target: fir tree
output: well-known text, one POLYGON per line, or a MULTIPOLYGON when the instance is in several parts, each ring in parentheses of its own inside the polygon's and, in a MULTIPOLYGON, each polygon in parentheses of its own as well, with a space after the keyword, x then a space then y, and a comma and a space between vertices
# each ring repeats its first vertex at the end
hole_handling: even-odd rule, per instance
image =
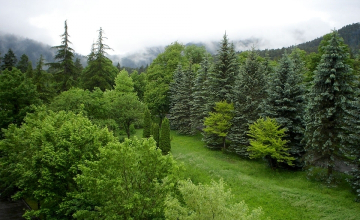
POLYGON ((192 91, 192 87, 194 75, 191 70, 191 65, 187 70, 183 71, 181 65, 179 65, 175 72, 174 77, 174 82, 170 84, 171 98, 171 108, 170 110, 172 127, 176 128, 180 134, 192 134, 191 125, 191 117, 192 91))
POLYGON ((27 55, 25 54, 23 54, 20 59, 20 60, 17 65, 16 68, 20 70, 21 72, 25 73, 27 71, 29 59, 27 55))
POLYGON ((301 168, 303 165, 302 158, 305 152, 303 144, 300 143, 303 138, 304 126, 304 101, 305 89, 302 83, 302 75, 304 71, 301 72, 301 66, 298 62, 296 67, 293 62, 287 54, 285 53, 279 62, 279 66, 275 73, 270 75, 268 82, 268 87, 267 92, 268 96, 264 101, 262 108, 262 117, 269 117, 275 119, 279 125, 287 130, 285 138, 288 144, 290 156, 295 158, 294 164, 297 168, 301 168))
POLYGON ((51 84, 51 79, 52 75, 43 70, 44 62, 42 55, 41 55, 37 63, 37 65, 33 73, 32 81, 35 86, 36 86, 36 90, 39 95, 39 98, 45 102, 45 103, 50 101, 54 94, 54 92, 53 88, 51 84))
POLYGON ((336 161, 343 160, 346 152, 358 144, 359 138, 354 128, 357 121, 356 117, 359 111, 356 107, 358 90, 354 82, 358 81, 352 73, 351 68, 345 63, 348 56, 342 40, 337 31, 333 31, 330 38, 323 48, 323 54, 320 62, 316 69, 312 86, 309 96, 309 101, 306 111, 306 129, 305 133, 306 137, 306 160, 307 164, 321 166, 327 169, 327 183, 333 182, 333 173, 336 161))
POLYGON ((265 86, 266 88, 265 71, 263 65, 258 59, 258 55, 253 48, 249 53, 244 65, 241 66, 239 75, 237 75, 234 88, 232 92, 233 93, 234 113, 234 117, 232 121, 232 126, 229 133, 229 139, 232 142, 230 148, 240 155, 244 156, 248 156, 247 147, 250 144, 247 136, 248 125, 253 123, 259 118, 260 110, 259 106, 266 97, 265 86))
POLYGON ((162 122, 162 125, 160 129, 159 146, 159 147, 162 151, 163 155, 167 155, 170 151, 171 150, 170 135, 170 129, 169 120, 166 118, 164 118, 162 122))
POLYGON ((143 138, 149 138, 151 135, 151 129, 152 123, 151 116, 150 112, 148 108, 146 108, 145 111, 144 115, 143 130, 143 138))
POLYGON ((112 65, 112 61, 106 57, 106 50, 112 49, 104 43, 105 37, 103 36, 103 32, 102 28, 100 28, 97 42, 93 46, 90 54, 88 57, 88 66, 84 70, 82 76, 82 86, 86 89, 92 90, 96 87, 99 87, 103 92, 107 89, 111 90, 114 84, 114 80, 118 72, 118 69, 112 65), (93 47, 96 46, 96 48, 93 47))
POLYGON ((209 84, 208 86, 209 81, 208 79, 210 68, 210 64, 208 59, 205 55, 202 62, 201 61, 201 66, 196 77, 195 78, 193 88, 192 87, 193 93, 192 91, 193 102, 191 108, 191 122, 192 130, 194 133, 197 129, 201 129, 203 127, 204 119, 208 114, 209 110, 209 105, 208 96, 210 91, 209 90, 209 84))
POLYGON ((73 60, 74 56, 74 50, 70 46, 71 42, 69 40, 67 21, 65 21, 64 28, 65 30, 63 34, 61 35, 62 39, 61 45, 52 47, 57 49, 57 53, 54 59, 59 61, 56 63, 47 63, 51 68, 55 69, 54 77, 57 84, 58 93, 69 90, 70 88, 75 86, 79 83, 77 81, 79 75, 77 69, 74 64, 73 60))
POLYGON ((33 70, 32 63, 30 60, 27 65, 27 69, 25 73, 25 77, 28 79, 32 79, 33 77, 33 70))
POLYGON ((14 68, 17 62, 17 59, 14 53, 10 48, 7 53, 4 55, 3 60, 2 68, 1 68, 2 70, 9 69, 11 71, 13 66, 14 68))
POLYGON ((79 75, 80 76, 82 71, 83 71, 84 68, 82 64, 81 65, 81 60, 78 58, 77 57, 74 63, 74 65, 77 71, 77 75, 79 75))
POLYGON ((156 146, 159 147, 159 134, 160 136, 159 131, 160 133, 159 128, 159 124, 157 123, 152 123, 152 127, 151 131, 153 138, 156 142, 156 146))

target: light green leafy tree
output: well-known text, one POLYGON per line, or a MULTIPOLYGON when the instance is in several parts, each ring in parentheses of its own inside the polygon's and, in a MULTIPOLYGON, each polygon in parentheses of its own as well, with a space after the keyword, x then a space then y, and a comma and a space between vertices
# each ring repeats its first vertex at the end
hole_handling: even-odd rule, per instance
POLYGON ((81 189, 68 204, 70 209, 73 205, 77 211, 74 216, 77 219, 153 219, 163 217, 164 202, 167 194, 174 190, 175 183, 179 180, 178 176, 181 169, 170 155, 163 156, 160 149, 157 149, 155 142, 152 138, 140 140, 136 139, 131 140, 126 139, 124 143, 112 143, 104 148, 100 148, 99 161, 88 161, 79 167, 82 173, 75 178, 75 180, 81 189), (82 203, 77 202, 77 198, 81 198, 82 203))
POLYGON ((250 211, 248 207, 244 201, 235 204, 231 204, 232 195, 230 190, 225 190, 225 183, 221 180, 218 182, 212 181, 210 185, 201 185, 203 184, 195 185, 190 180, 184 181, 185 180, 179 182, 178 186, 181 196, 180 200, 172 195, 168 195, 165 202, 166 207, 165 210, 165 218, 169 220, 207 220, 212 219, 217 220, 250 220, 265 219, 265 217, 261 207, 250 211))
POLYGON ((151 115, 150 110, 149 112, 148 108, 145 108, 143 124, 143 138, 149 138, 151 135, 151 130, 152 130, 151 128, 152 124, 151 115))
POLYGON ((250 153, 249 157, 252 159, 265 157, 268 161, 271 168, 276 168, 278 162, 284 162, 289 165, 293 165, 292 162, 294 159, 288 152, 289 148, 286 147, 287 140, 284 140, 286 128, 280 129, 281 125, 278 124, 276 120, 268 117, 266 119, 260 118, 254 123, 249 126, 248 136, 250 137, 250 145, 247 149, 250 153))
POLYGON ((215 103, 214 112, 210 112, 208 117, 205 118, 204 123, 205 129, 204 127, 204 132, 208 133, 213 134, 223 139, 222 140, 223 149, 226 149, 226 138, 230 128, 231 128, 231 121, 233 117, 233 113, 234 107, 232 103, 228 104, 226 101, 222 101, 220 102, 215 103))

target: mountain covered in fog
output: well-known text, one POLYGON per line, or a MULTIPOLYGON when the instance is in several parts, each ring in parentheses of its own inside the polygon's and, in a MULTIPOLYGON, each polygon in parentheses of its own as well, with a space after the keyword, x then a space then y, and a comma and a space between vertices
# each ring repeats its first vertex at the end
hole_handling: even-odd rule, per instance
MULTIPOLYGON (((43 55, 45 62, 53 62, 56 53, 56 49, 51 48, 51 46, 30 39, 8 34, 0 33, 0 51, 2 56, 11 48, 19 60, 22 54, 26 54, 33 63, 34 66, 41 55, 43 55)), ((115 66, 119 62, 121 66, 134 68, 149 65, 157 56, 157 55, 164 51, 165 46, 158 46, 156 47, 145 48, 142 50, 120 56, 121 55, 109 55, 108 57, 112 60, 115 66)), ((351 49, 352 53, 358 53, 360 46, 360 23, 353 23, 355 24, 348 25, 338 30, 339 34, 343 37, 346 44, 348 44, 351 49)), ((263 48, 266 46, 266 42, 262 39, 258 38, 251 38, 247 39, 237 40, 231 41, 234 43, 235 49, 237 52, 248 50, 253 46, 256 48, 263 48)), ((308 52, 313 52, 317 51, 317 48, 322 39, 322 36, 319 37, 311 41, 297 45, 299 48, 308 52)), ((210 54, 215 54, 219 48, 219 42, 213 41, 209 42, 189 42, 184 45, 189 45, 193 44, 205 47, 210 54)), ((276 58, 282 54, 286 48, 273 49, 269 48, 268 53, 271 58, 276 58)), ((83 65, 86 66, 86 55, 75 54, 75 58, 80 58, 83 65)), ((261 55, 265 54, 264 50, 259 51, 261 55)))

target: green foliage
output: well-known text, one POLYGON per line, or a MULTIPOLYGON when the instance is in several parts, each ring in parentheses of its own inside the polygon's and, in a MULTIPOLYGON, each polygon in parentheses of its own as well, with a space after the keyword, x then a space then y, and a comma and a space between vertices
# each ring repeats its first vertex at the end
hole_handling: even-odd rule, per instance
POLYGON ((20 190, 15 196, 16 199, 25 197, 38 202, 39 210, 27 211, 26 216, 41 216, 51 219, 60 219, 64 218, 65 213, 60 211, 61 204, 67 196, 67 193, 80 189, 74 179, 80 172, 78 166, 86 160, 90 161, 98 159, 99 148, 103 147, 108 143, 114 141, 112 134, 105 129, 101 129, 93 124, 81 114, 76 114, 62 111, 57 113, 38 108, 35 113, 27 115, 22 126, 18 128, 14 125, 10 126, 5 132, 5 138, 0 143, 0 148, 4 153, 1 162, 3 170, 1 179, 16 176, 17 178, 12 180, 20 190))
POLYGON ((103 35, 103 31, 100 27, 97 43, 93 44, 92 50, 88 58, 88 66, 83 70, 81 78, 82 88, 92 90, 97 87, 103 91, 112 89, 114 84, 114 80, 116 76, 119 71, 116 67, 112 65, 112 61, 105 56, 107 50, 111 48, 103 42, 105 38, 103 35), (93 47, 96 46, 96 48, 93 47))
POLYGON ((32 80, 31 78, 32 83, 36 86, 36 89, 39 95, 39 98, 45 103, 49 103, 52 99, 54 97, 55 93, 52 83, 53 75, 43 70, 44 63, 44 59, 41 55, 40 57, 35 68, 32 72, 32 80))
POLYGON ((125 94, 129 94, 134 93, 134 84, 132 79, 129 75, 127 71, 124 69, 117 74, 117 75, 115 79, 115 83, 114 90, 120 95, 125 94))
POLYGON ((111 143, 104 148, 100 148, 99 161, 88 161, 80 167, 82 174, 78 175, 75 180, 82 190, 73 196, 73 200, 68 203, 70 207, 75 206, 77 211, 73 216, 78 219, 153 219, 163 217, 164 201, 167 194, 174 189, 175 184, 178 180, 180 167, 176 164, 171 155, 163 156, 160 150, 156 148, 154 139, 150 138, 141 140, 135 139, 132 140, 126 139, 124 143, 111 143), (80 199, 80 204, 77 199, 80 199))
POLYGON ((64 33, 61 35, 62 39, 61 45, 52 47, 58 50, 55 56, 55 60, 59 61, 55 63, 47 63, 51 68, 55 70, 54 76, 57 86, 57 92, 60 93, 69 90, 70 88, 78 85, 79 72, 73 61, 74 57, 74 50, 68 45, 70 44, 67 23, 65 20, 64 25, 64 33))
POLYGON ((131 79, 132 78, 134 85, 134 90, 136 93, 140 101, 143 101, 144 99, 144 95, 147 82, 146 81, 146 77, 145 73, 140 73, 139 75, 138 71, 134 70, 130 75, 131 79))
POLYGON ((151 135, 151 129, 152 123, 151 116, 150 112, 148 108, 145 108, 143 124, 143 133, 142 137, 145 138, 149 138, 151 135))
POLYGON ((166 118, 164 118, 162 122, 160 130, 159 143, 159 147, 161 150, 163 155, 168 155, 171 149, 171 144, 170 131, 170 127, 169 120, 166 118))
POLYGON ((228 104, 226 101, 216 102, 214 108, 215 112, 210 112, 208 117, 205 118, 204 123, 205 128, 202 130, 207 133, 213 134, 223 139, 223 149, 226 149, 225 140, 231 126, 231 121, 233 117, 233 113, 234 107, 232 103, 228 104))
POLYGON ((238 154, 242 156, 248 156, 248 153, 246 149, 249 143, 247 135, 248 125, 254 123, 258 119, 261 112, 260 106, 262 102, 266 97, 266 87, 265 68, 259 60, 259 56, 253 48, 248 54, 244 65, 240 66, 240 73, 236 77, 235 85, 232 91, 234 107, 234 116, 231 129, 229 133, 229 140, 231 140, 231 144, 230 148, 238 154))
POLYGON ((10 48, 7 53, 4 55, 3 59, 3 63, 1 67, 2 70, 6 70, 7 69, 11 71, 13 66, 14 68, 17 62, 17 59, 14 53, 10 48))
POLYGON ((184 67, 186 67, 188 62, 182 54, 184 47, 181 43, 176 42, 166 47, 164 52, 158 55, 158 57, 154 59, 147 70, 147 83, 144 96, 145 101, 153 115, 158 115, 161 121, 169 111, 170 100, 169 85, 173 78, 174 71, 180 63, 184 67))
POLYGON ((29 59, 27 55, 25 54, 23 54, 20 59, 20 60, 17 65, 16 68, 20 70, 23 74, 24 73, 27 71, 29 59))
POLYGON ((307 154, 306 161, 308 165, 315 165, 323 167, 327 169, 328 174, 327 183, 333 182, 333 172, 336 162, 345 160, 347 153, 351 152, 359 142, 359 137, 354 128, 358 120, 358 112, 357 99, 358 91, 356 82, 357 78, 352 74, 350 66, 345 63, 348 56, 347 52, 342 40, 337 32, 333 31, 330 35, 330 38, 323 48, 323 54, 320 62, 317 67, 309 96, 309 100, 306 113, 306 148, 307 154))
POLYGON ((159 124, 157 123, 152 123, 151 134, 153 138, 156 142, 156 146, 159 147, 159 145, 160 131, 159 124))
POLYGON ((264 117, 269 117, 275 119, 280 126, 287 129, 285 138, 288 142, 289 150, 290 155, 296 159, 295 164, 297 168, 302 168, 303 164, 303 160, 302 159, 305 152, 303 143, 301 143, 305 127, 304 117, 305 103, 305 89, 302 83, 303 81, 304 67, 300 57, 300 52, 295 50, 292 54, 292 59, 285 53, 279 61, 279 66, 275 72, 269 76, 267 91, 268 96, 263 102, 261 115, 264 117))
MULTIPOLYGON (((41 101, 34 85, 26 78, 24 73, 19 70, 13 67, 12 70, 7 69, 3 71, 0 75, 0 129, 5 128, 10 124, 20 125, 27 113, 31 111, 31 105, 36 105, 41 103, 41 101)), ((2 131, 0 131, 0 140, 2 135, 2 131)))
POLYGON ((197 185, 193 184, 191 180, 184 181, 180 181, 178 187, 181 194, 181 199, 179 200, 170 195, 166 198, 165 205, 166 205, 165 214, 166 219, 173 220, 200 220, 217 219, 221 220, 225 219, 230 220, 262 219, 264 214, 261 207, 254 210, 249 213, 249 209, 244 201, 235 204, 231 204, 232 195, 230 190, 225 190, 225 185, 222 179, 218 183, 212 180, 211 185, 203 185, 201 184, 197 185))
POLYGON ((271 168, 276 168, 278 162, 285 162, 291 166, 294 159, 288 152, 289 148, 285 146, 288 141, 283 139, 285 136, 285 128, 280 129, 281 125, 278 124, 276 120, 268 117, 266 119, 262 118, 259 119, 254 123, 249 126, 248 136, 252 138, 250 141, 250 145, 247 149, 250 153, 249 157, 252 159, 265 157, 268 161, 271 168))

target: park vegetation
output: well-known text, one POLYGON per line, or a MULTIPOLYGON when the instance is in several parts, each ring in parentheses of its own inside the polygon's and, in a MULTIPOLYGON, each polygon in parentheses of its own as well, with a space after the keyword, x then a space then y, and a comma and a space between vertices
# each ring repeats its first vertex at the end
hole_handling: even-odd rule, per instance
POLYGON ((181 136, 201 135, 203 146, 246 160, 262 158, 267 162, 270 172, 286 171, 295 172, 306 171, 309 179, 316 179, 333 188, 346 177, 356 198, 360 200, 360 152, 359 141, 360 109, 359 54, 353 54, 336 30, 324 36, 315 55, 295 47, 274 60, 253 48, 249 51, 237 52, 225 33, 216 55, 209 54, 203 46, 185 45, 175 42, 165 48, 144 72, 132 71, 114 65, 106 55, 110 47, 106 44, 103 29, 99 28, 97 41, 93 44, 85 68, 74 57, 66 20, 64 30, 53 63, 45 63, 41 55, 34 69, 24 53, 18 63, 11 47, 1 60, 0 87, 0 196, 17 199, 24 198, 36 205, 23 216, 29 219, 36 217, 43 219, 265 219, 267 214, 259 205, 250 209, 244 201, 234 202, 232 193, 223 180, 194 184, 191 179, 185 179, 185 166, 172 157, 172 133, 181 136), (141 135, 133 136, 139 128, 143 130, 141 135))

